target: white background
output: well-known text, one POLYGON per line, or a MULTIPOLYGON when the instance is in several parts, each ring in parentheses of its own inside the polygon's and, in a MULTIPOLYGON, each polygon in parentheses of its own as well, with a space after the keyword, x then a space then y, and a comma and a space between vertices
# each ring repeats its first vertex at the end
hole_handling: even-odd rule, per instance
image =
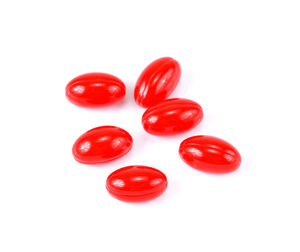
POLYGON ((300 1, 253 0, 167 1, 4 1, 0 2, 0 86, 1 119, 0 144, 0 252, 17 251, 64 251, 104 251, 206 251, 250 252, 257 251, 300 251, 300 213, 299 198, 300 189, 299 134, 300 36, 300 1), (204 121, 193 130, 175 137, 155 137, 144 132, 140 122, 143 109, 134 104, 132 92, 139 74, 151 61, 164 56, 171 56, 178 60, 182 68, 182 77, 178 87, 172 96, 190 98, 200 103, 205 113, 204 121), (181 140, 196 134, 207 134, 220 137, 232 143, 241 152, 243 163, 237 172, 221 176, 205 174, 191 168, 182 161, 177 153, 181 140), (168 176, 169 186, 164 196, 147 203, 129 204, 113 199, 105 189, 105 178, 113 171, 121 167, 134 164, 149 165, 161 170, 168 176), (76 138, 89 129, 102 125, 117 125, 129 131, 134 139, 134 147, 128 155, 116 161, 104 165, 88 166, 77 163, 72 157, 71 148, 76 138), (127 98, 118 105, 101 109, 84 109, 73 105, 65 99, 64 89, 69 80, 80 74, 93 71, 106 72, 117 76, 127 84, 127 98))

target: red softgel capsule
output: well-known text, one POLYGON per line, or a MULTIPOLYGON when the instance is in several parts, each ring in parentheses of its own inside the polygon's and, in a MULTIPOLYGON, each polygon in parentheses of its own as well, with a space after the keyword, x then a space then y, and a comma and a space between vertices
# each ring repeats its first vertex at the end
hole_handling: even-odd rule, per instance
POLYGON ((177 85, 180 79, 181 71, 180 65, 177 61, 172 58, 168 57, 164 57, 156 60, 146 67, 139 77, 136 84, 134 92, 134 97, 137 104, 141 106, 146 108, 157 104, 165 99, 173 92, 177 85))
POLYGON ((167 179, 165 175, 160 171, 151 167, 145 166, 141 166, 137 165, 135 166, 128 166, 117 170, 110 174, 107 179, 106 183, 106 187, 109 193, 114 197, 120 200, 130 202, 134 202, 145 201, 153 199, 159 196, 166 190, 167 186, 167 179))
POLYGON ((171 135, 180 133, 188 130, 196 126, 202 121, 203 117, 203 112, 201 106, 197 103, 191 100, 179 98, 174 98, 172 99, 168 99, 158 104, 147 109, 144 113, 142 117, 142 123, 145 130, 149 133, 155 135, 171 135))
POLYGON ((217 137, 200 135, 188 138, 180 144, 179 153, 181 157, 187 164, 196 169, 202 171, 212 173, 227 173, 235 171, 240 165, 241 161, 241 157, 239 153, 236 148, 229 143, 217 137))
POLYGON ((118 127, 112 126, 102 126, 90 130, 85 133, 78 138, 74 144, 72 149, 73 155, 76 160, 81 163, 89 164, 93 164, 102 163, 114 160, 123 156, 131 150, 133 141, 131 135, 126 131, 118 127))
POLYGON ((88 73, 79 76, 73 79, 67 84, 66 89, 66 96, 70 102, 76 105, 86 107, 95 107, 107 105, 115 103, 119 101, 124 97, 126 92, 126 88, 124 84, 121 80, 114 76, 109 74, 103 73, 88 73))

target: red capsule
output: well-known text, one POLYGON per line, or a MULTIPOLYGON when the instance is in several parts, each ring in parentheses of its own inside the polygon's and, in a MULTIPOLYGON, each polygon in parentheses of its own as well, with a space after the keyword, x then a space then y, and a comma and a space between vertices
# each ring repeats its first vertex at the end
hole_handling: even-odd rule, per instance
POLYGON ((147 109, 143 115, 142 119, 142 123, 145 130, 149 133, 155 135, 168 135, 177 134, 183 132, 192 128, 199 124, 203 118, 203 112, 201 106, 197 103, 193 101, 187 99, 177 98, 168 99, 158 104, 147 109))
POLYGON ((238 151, 229 143, 217 137, 200 135, 188 138, 182 142, 179 149, 179 153, 181 157, 188 165, 201 171, 212 173, 226 173, 234 171, 240 166, 241 161, 241 157, 238 151))
POLYGON ((128 166, 123 168, 122 168, 115 171, 108 176, 106 183, 106 187, 109 193, 114 197, 120 200, 131 202, 145 201, 150 200, 159 196, 166 190, 167 186, 167 179, 165 175, 160 171, 156 169, 150 167, 144 166, 128 166))
POLYGON ((102 126, 90 130, 85 133, 78 138, 74 144, 72 149, 73 155, 76 160, 81 163, 89 164, 93 164, 107 162, 121 157, 128 153, 131 149, 133 140, 129 133, 122 129, 118 127, 112 126, 102 126))
POLYGON ((116 77, 112 75, 104 73, 88 73, 79 76, 71 80, 66 87, 66 96, 69 100, 71 102, 76 105, 86 107, 94 107, 112 104, 117 102, 121 100, 125 96, 126 90, 124 83, 116 77))
POLYGON ((134 91, 134 95, 136 103, 141 106, 146 108, 157 104, 165 99, 173 92, 177 85, 179 81, 181 73, 181 69, 179 63, 175 60, 169 57, 165 57, 156 60, 146 67, 142 73, 137 81, 136 86, 134 91))

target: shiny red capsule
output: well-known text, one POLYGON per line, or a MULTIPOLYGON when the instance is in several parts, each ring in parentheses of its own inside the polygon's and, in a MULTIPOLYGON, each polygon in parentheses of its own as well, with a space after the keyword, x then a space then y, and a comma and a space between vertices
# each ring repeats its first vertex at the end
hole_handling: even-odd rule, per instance
POLYGON ((136 86, 134 92, 134 97, 137 104, 141 106, 146 108, 157 104, 165 99, 173 92, 177 85, 180 79, 181 71, 180 65, 177 61, 172 58, 168 57, 164 57, 156 60, 146 67, 141 74, 137 81, 136 86))
POLYGON ((226 173, 235 171, 240 165, 241 161, 241 157, 237 149, 229 143, 217 137, 200 135, 188 138, 182 142, 179 149, 179 153, 181 157, 186 163, 192 167, 201 171, 212 173, 226 173))
POLYGON ((151 107, 146 110, 142 117, 142 123, 145 130, 149 133, 155 135, 168 135, 177 134, 183 132, 192 128, 199 124, 203 118, 203 112, 201 106, 197 103, 193 101, 187 99, 177 98, 168 99, 156 105, 151 107))
POLYGON ((129 133, 122 129, 118 127, 112 126, 102 126, 90 130, 85 133, 78 138, 74 144, 72 149, 73 155, 76 160, 81 163, 89 164, 93 164, 107 162, 121 157, 128 153, 131 149, 133 140, 129 133))
POLYGON ((112 104, 117 102, 124 98, 126 91, 125 85, 121 80, 114 76, 109 74, 103 73, 88 73, 79 76, 71 80, 66 87, 66 96, 69 100, 71 102, 76 105, 86 107, 94 107, 112 104))
POLYGON ((166 190, 167 186, 167 179, 165 175, 160 171, 156 169, 150 167, 144 166, 129 166, 117 170, 110 174, 107 179, 106 183, 106 187, 109 193, 114 197, 120 200, 131 202, 145 201, 150 200, 159 196, 166 190))

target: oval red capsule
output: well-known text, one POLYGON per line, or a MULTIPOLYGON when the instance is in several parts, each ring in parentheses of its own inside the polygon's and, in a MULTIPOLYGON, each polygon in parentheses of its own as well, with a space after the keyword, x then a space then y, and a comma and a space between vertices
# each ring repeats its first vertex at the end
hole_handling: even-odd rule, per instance
POLYGON ((71 102, 76 105, 86 107, 93 107, 107 105, 115 103, 121 100, 125 96, 126 90, 124 83, 116 77, 112 75, 104 73, 88 73, 79 76, 71 80, 66 87, 66 96, 69 100, 71 102))
POLYGON ((177 98, 168 99, 158 104, 147 109, 143 115, 142 119, 142 123, 145 130, 149 133, 155 135, 168 135, 177 134, 183 132, 192 128, 199 124, 203 118, 203 112, 201 106, 197 103, 193 101, 187 99, 177 98))
POLYGON ((156 169, 150 167, 144 166, 129 166, 117 170, 110 174, 107 179, 106 183, 106 187, 109 193, 114 197, 120 200, 131 202, 145 201, 150 200, 159 196, 166 190, 167 186, 167 179, 165 175, 160 171, 156 169))
POLYGON ((200 135, 188 138, 182 142, 179 149, 179 153, 181 157, 186 163, 192 167, 201 171, 213 173, 226 173, 235 171, 240 165, 241 161, 241 157, 238 151, 229 143, 217 137, 200 135))
POLYGON ((107 162, 121 157, 128 153, 131 149, 133 140, 129 133, 122 129, 118 127, 112 126, 102 126, 90 130, 85 133, 78 138, 74 144, 72 149, 73 155, 76 160, 81 163, 89 164, 93 164, 107 162))
POLYGON ((156 60, 146 67, 138 79, 135 87, 134 94, 135 100, 137 104, 141 106, 146 108, 157 104, 165 99, 173 92, 177 85, 180 79, 181 71, 180 65, 177 61, 172 58, 168 57, 164 57, 156 60))

